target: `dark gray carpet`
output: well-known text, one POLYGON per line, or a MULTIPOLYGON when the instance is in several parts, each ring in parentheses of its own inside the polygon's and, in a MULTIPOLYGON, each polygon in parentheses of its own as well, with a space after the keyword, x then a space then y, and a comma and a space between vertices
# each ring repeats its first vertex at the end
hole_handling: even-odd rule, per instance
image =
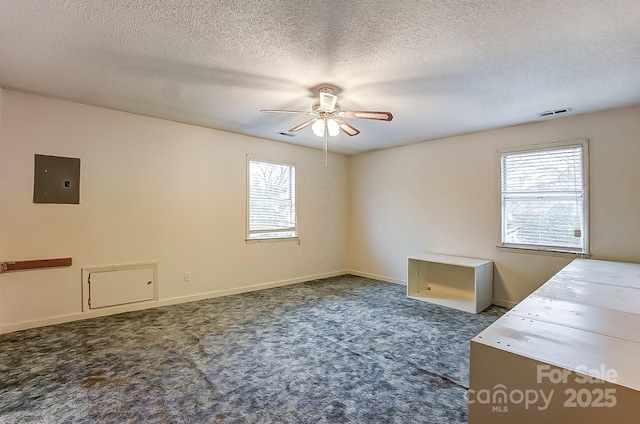
POLYGON ((0 423, 412 423, 467 423, 469 340, 505 312, 494 306, 478 316, 405 298, 405 287, 352 276, 342 276, 291 286, 18 332, 0 336, 0 423))

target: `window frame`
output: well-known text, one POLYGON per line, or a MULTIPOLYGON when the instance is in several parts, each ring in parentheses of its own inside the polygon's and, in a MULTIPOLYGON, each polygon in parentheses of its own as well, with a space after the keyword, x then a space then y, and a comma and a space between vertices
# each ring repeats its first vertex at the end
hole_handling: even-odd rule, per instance
MULTIPOLYGON (((289 241, 300 242, 299 235, 298 210, 297 198, 298 188, 297 167, 295 163, 278 161, 247 155, 246 164, 246 216, 245 243, 256 243, 284 242, 289 241), (250 206, 251 200, 251 162, 259 162, 276 165, 292 167, 295 174, 293 204, 295 209, 294 214, 295 224, 293 228, 294 236, 282 237, 254 238, 249 238, 253 234, 250 229, 250 218, 251 210, 250 206)), ((264 229, 259 231, 265 232, 264 229)))
POLYGON ((498 238, 499 242, 497 246, 499 249, 516 252, 529 253, 548 254, 562 256, 569 256, 590 257, 590 244, 589 240, 590 228, 589 212, 590 208, 590 204, 589 193, 590 189, 589 174, 589 139, 577 139, 572 140, 553 142, 524 146, 518 146, 499 149, 497 157, 498 163, 498 203, 500 210, 499 215, 498 238), (583 241, 581 249, 573 249, 569 247, 549 246, 536 245, 520 243, 508 243, 504 241, 504 210, 502 184, 503 180, 502 157, 506 155, 530 152, 538 152, 554 150, 566 148, 580 145, 582 149, 583 199, 583 212, 584 222, 582 232, 582 237, 583 241))

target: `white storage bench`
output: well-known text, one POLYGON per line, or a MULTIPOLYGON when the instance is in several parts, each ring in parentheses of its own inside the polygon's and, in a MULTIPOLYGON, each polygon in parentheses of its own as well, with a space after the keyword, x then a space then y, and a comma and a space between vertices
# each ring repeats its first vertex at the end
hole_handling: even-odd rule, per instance
POLYGON ((536 291, 482 332, 471 341, 469 406, 469 424, 499 423, 634 423, 639 422, 640 388, 640 264, 636 264, 580 259, 576 259, 553 277, 536 291))
POLYGON ((491 305, 493 290, 493 262, 481 259, 426 253, 409 257, 408 261, 407 296, 411 298, 445 306, 472 313, 478 313, 491 305))

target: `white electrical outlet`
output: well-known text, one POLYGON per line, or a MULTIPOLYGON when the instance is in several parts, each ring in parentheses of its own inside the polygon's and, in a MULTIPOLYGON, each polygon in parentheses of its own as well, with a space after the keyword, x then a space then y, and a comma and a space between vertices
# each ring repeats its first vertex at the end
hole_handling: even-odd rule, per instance
POLYGON ((187 282, 191 281, 191 272, 185 272, 184 275, 184 281, 187 282))

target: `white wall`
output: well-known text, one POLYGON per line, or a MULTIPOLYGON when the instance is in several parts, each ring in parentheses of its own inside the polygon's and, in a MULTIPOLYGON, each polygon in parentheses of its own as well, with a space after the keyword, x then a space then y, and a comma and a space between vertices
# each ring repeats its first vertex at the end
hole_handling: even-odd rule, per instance
POLYGON ((324 167, 321 151, 193 126, 5 90, 1 100, 0 143, 0 260, 22 260, 73 257, 73 267, 5 273, 0 276, 0 333, 33 326, 82 318, 81 267, 152 261, 159 262, 159 297, 167 303, 242 290, 266 283, 288 283, 341 273, 346 269, 348 205, 348 157, 332 153, 328 169, 324 167), (246 244, 246 155, 296 164, 300 245, 292 242, 246 244), (34 153, 81 158, 80 205, 32 204, 34 153), (184 271, 192 272, 192 282, 183 282, 184 271))
POLYGON ((356 272, 391 281, 406 282, 407 256, 423 252, 432 252, 490 259, 495 262, 494 300, 509 306, 523 299, 569 262, 572 258, 526 253, 514 253, 498 249, 500 217, 498 148, 584 138, 590 138, 591 251, 595 259, 640 262, 640 165, 640 107, 631 107, 603 112, 576 116, 422 143, 350 157, 350 210, 349 267, 356 272))
POLYGON ((591 144, 591 250, 595 259, 640 262, 640 190, 640 118, 639 106, 502 129, 354 156, 331 155, 329 168, 323 167, 321 151, 5 90, 0 92, 0 261, 73 257, 73 267, 5 273, 0 276, 0 333, 91 316, 82 312, 81 267, 158 261, 161 305, 342 273, 345 269, 389 281, 406 282, 406 256, 427 251, 492 259, 495 263, 494 299, 503 304, 518 302, 569 262, 571 258, 497 250, 499 222, 499 180, 497 152, 499 148, 589 137, 591 144), (245 244, 246 154, 297 164, 300 243, 245 244), (80 205, 32 204, 34 154, 80 157, 82 161, 80 205), (183 282, 184 271, 192 272, 192 282, 183 282))

